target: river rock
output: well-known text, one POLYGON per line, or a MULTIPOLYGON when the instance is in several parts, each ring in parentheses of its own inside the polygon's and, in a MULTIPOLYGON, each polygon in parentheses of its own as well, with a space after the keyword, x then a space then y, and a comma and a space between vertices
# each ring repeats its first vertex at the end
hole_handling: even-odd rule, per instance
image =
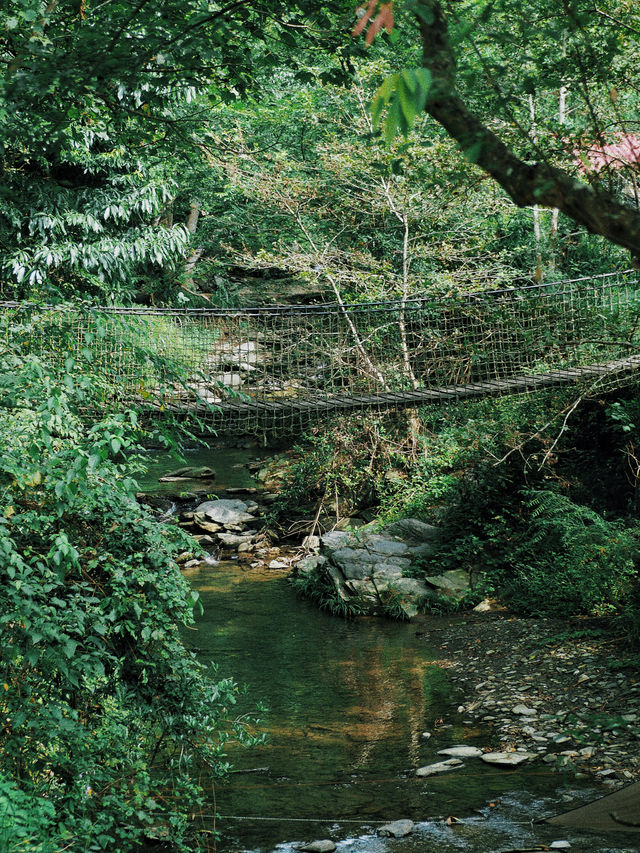
POLYGON ((416 556, 422 556, 426 539, 431 540, 434 536, 434 528, 415 519, 403 519, 377 533, 367 529, 355 533, 335 530, 322 535, 320 545, 321 555, 328 561, 323 570, 331 577, 338 592, 345 602, 350 600, 361 611, 372 613, 401 612, 407 619, 417 614, 420 602, 434 593, 421 579, 404 577, 416 556), (395 534, 401 533, 407 537, 406 541, 395 534))
POLYGON ((538 757, 536 753, 522 752, 491 752, 482 755, 482 760, 493 765, 510 767, 519 765, 527 761, 538 757))
POLYGON ((400 838, 410 835, 413 831, 414 827, 414 822, 409 819, 400 819, 384 825, 378 828, 377 832, 378 836, 400 838))
POLYGON ((218 385, 227 388, 238 388, 244 385, 244 377, 239 373, 230 373, 224 373, 212 376, 212 380, 218 385))
POLYGON ((200 529, 207 531, 207 533, 217 533, 223 529, 221 525, 213 522, 206 521, 205 516, 201 516, 194 519, 200 529))
POLYGON ((159 482, 170 482, 194 479, 203 479, 210 480, 215 478, 215 473, 211 468, 204 466, 187 466, 168 473, 159 479, 159 482))
POLYGON ((483 753, 482 750, 476 747, 463 745, 454 746, 438 751, 438 755, 445 755, 457 758, 464 758, 481 757, 483 753))
POLYGON ((245 370, 255 368, 256 365, 261 364, 265 361, 264 348, 262 345, 254 341, 247 341, 234 346, 222 350, 220 364, 224 364, 238 369, 245 370))
POLYGON ((193 537, 200 545, 205 547, 210 546, 214 546, 215 542, 214 538, 207 534, 194 534, 193 537))
POLYGON ((219 533, 218 532, 217 538, 224 546, 230 548, 239 546, 250 543, 251 539, 253 538, 251 534, 219 533))
POLYGON ((303 853, 333 853, 336 849, 336 844, 332 841, 328 839, 323 840, 319 840, 311 842, 307 844, 300 845, 297 849, 303 853))
POLYGON ((381 532, 385 535, 399 538, 410 544, 421 544, 434 541, 438 534, 438 528, 434 526, 412 518, 403 518, 384 527, 381 532))
POLYGON ((327 561, 327 558, 318 554, 317 556, 308 556, 298 561, 295 566, 296 572, 300 575, 309 575, 315 570, 325 565, 327 561))
POLYGON ((451 758, 444 761, 421 767, 416 770, 416 776, 421 777, 427 777, 445 772, 464 766, 462 761, 456 758, 451 758))
POLYGON ((211 522, 218 524, 228 529, 231 526, 239 526, 255 520, 253 515, 248 512, 248 506, 245 502, 238 499, 221 499, 219 500, 207 501, 196 507, 194 514, 195 521, 199 521, 199 516, 204 516, 205 520, 211 522))
POLYGON ((480 613, 499 612, 504 612, 507 608, 501 603, 495 599, 490 599, 486 598, 473 608, 474 612, 480 613))
POLYGON ((425 577, 426 582, 443 594, 453 596, 466 592, 470 586, 469 574, 465 571, 460 569, 446 571, 439 575, 425 577))
POLYGON ((302 543, 302 547, 308 550, 315 551, 320 548, 320 537, 313 535, 308 535, 303 539, 302 543))
POLYGON ((523 704, 518 704, 512 708, 512 713, 517 715, 526 716, 537 716, 537 712, 536 709, 530 708, 523 704))

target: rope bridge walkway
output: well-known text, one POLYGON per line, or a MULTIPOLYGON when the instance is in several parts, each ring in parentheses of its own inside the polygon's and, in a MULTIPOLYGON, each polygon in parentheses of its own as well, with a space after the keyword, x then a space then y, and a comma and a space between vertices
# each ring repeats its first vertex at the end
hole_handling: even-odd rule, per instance
POLYGON ((640 363, 640 276, 628 271, 500 290, 423 296, 387 302, 246 308, 242 309, 50 306, 11 302, 0 302, 4 338, 20 343, 24 351, 43 356, 62 369, 70 357, 88 359, 104 381, 104 403, 114 408, 134 405, 151 413, 167 412, 196 417, 201 425, 218 431, 256 432, 260 430, 294 431, 315 418, 361 410, 379 411, 508 394, 519 394, 572 384, 585 391, 604 391, 636 381, 640 363))

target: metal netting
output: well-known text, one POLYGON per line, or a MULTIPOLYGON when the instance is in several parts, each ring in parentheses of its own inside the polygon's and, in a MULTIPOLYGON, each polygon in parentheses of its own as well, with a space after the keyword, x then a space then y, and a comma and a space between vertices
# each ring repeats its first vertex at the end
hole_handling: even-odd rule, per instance
POLYGON ((635 381, 640 362, 640 279, 633 271, 500 290, 361 304, 331 304, 230 309, 182 309, 63 306, 39 306, 27 303, 2 302, 3 334, 26 352, 44 356, 55 370, 85 358, 102 381, 104 403, 136 406, 151 414, 165 412, 196 417, 200 425, 221 432, 297 431, 314 418, 360 410, 381 411, 438 402, 535 391, 572 383, 601 392, 635 381))

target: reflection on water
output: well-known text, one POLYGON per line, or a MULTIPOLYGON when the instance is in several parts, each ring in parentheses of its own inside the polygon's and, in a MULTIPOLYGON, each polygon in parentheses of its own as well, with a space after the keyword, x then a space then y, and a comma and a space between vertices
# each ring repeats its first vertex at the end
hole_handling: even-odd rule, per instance
MULTIPOLYGON (((216 802, 225 841, 218 849, 268 851, 301 839, 332 837, 354 853, 395 850, 400 843, 403 851, 490 850, 485 844, 489 825, 501 835, 520 833, 523 839, 551 835, 547 829, 519 830, 520 822, 530 823, 534 798, 553 796, 562 779, 540 764, 523 770, 505 770, 469 760, 464 768, 426 779, 415 778, 414 768, 438 760, 437 750, 470 738, 458 722, 444 672, 430 662, 438 656, 415 637, 416 627, 373 618, 348 622, 328 616, 295 597, 282 575, 254 571, 231 562, 201 569, 189 578, 200 592, 205 611, 189 638, 202 658, 218 664, 220 677, 230 676, 249 689, 239 702, 239 713, 251 711, 259 699, 269 708, 263 726, 270 739, 264 747, 252 750, 233 749, 231 759, 236 769, 229 783, 216 788, 216 802), (423 823, 418 840, 378 841, 371 834, 380 823, 403 817, 419 821, 453 815, 475 819, 453 828, 437 823, 423 823), (509 791, 527 791, 510 805, 509 791), (475 810, 484 810, 491 820, 483 822, 475 810), (516 816, 506 821, 508 809, 516 816)), ((535 816, 554 811, 551 798, 545 805, 536 799, 535 816)), ((476 743, 491 746, 491 733, 474 731, 476 743)), ((590 853, 614 847, 584 847, 590 853)))
POLYGON ((267 457, 268 453, 259 449, 198 449, 185 451, 184 459, 168 452, 160 453, 153 451, 149 456, 148 471, 137 478, 142 491, 148 491, 158 496, 189 491, 220 492, 227 488, 246 488, 256 485, 246 465, 250 460, 267 457), (180 482, 159 483, 159 478, 186 465, 194 467, 210 467, 216 473, 212 481, 191 480, 180 482))

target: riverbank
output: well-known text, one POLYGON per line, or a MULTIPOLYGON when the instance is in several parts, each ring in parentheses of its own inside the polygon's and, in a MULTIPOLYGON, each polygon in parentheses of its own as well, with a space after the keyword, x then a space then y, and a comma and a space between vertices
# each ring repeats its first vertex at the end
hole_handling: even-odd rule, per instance
POLYGON ((430 649, 437 648, 441 654, 435 663, 446 670, 452 684, 459 692, 458 720, 462 725, 490 727, 494 740, 486 746, 504 751, 521 750, 539 755, 542 762, 552 767, 574 770, 579 778, 590 777, 603 785, 603 793, 640 778, 640 673, 636 667, 623 665, 628 652, 602 628, 592 624, 551 619, 519 618, 504 612, 458 614, 451 617, 422 617, 416 621, 416 633, 430 649))

